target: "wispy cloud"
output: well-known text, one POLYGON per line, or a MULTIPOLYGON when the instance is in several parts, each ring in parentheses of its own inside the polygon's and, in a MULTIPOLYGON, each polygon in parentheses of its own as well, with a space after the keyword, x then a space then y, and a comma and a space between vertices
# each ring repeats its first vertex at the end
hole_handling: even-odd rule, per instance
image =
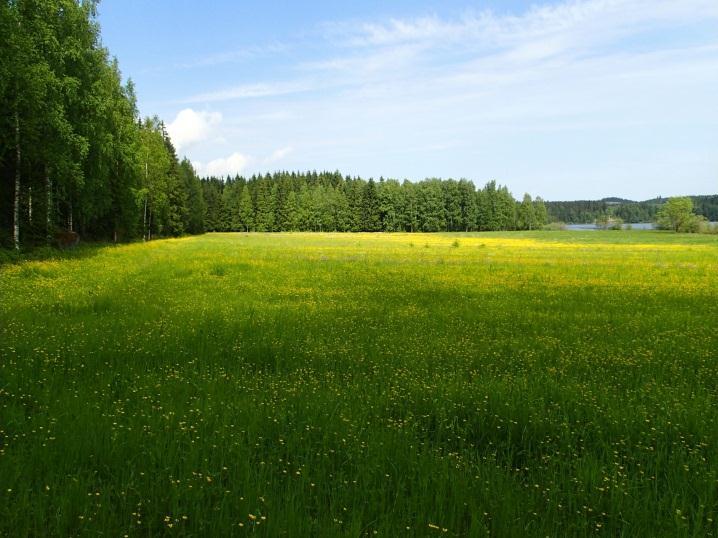
POLYGON ((288 146, 274 150, 270 156, 266 159, 264 161, 265 164, 273 164, 278 162, 282 160, 291 153, 293 152, 294 148, 291 146, 288 146))
POLYGON ((314 85, 307 81, 298 80, 289 82, 261 83, 241 85, 210 92, 202 93, 179 100, 177 104, 207 103, 242 99, 270 97, 309 91, 314 88, 314 85))
POLYGON ((274 42, 259 45, 246 47, 233 50, 213 53, 189 59, 189 60, 175 64, 174 67, 184 69, 189 69, 201 67, 210 67, 256 59, 283 53, 288 50, 289 46, 287 43, 274 42))
POLYGON ((432 42, 441 46, 458 43, 477 42, 489 45, 507 46, 535 39, 544 39, 552 35, 572 33, 580 29, 592 31, 576 33, 575 37, 593 41, 610 39, 621 33, 633 33, 642 26, 661 24, 674 24, 704 18, 718 18, 718 3, 712 0, 574 0, 558 4, 532 7, 522 15, 497 15, 490 11, 468 13, 459 19, 449 20, 433 16, 427 16, 410 19, 395 19, 385 22, 367 22, 360 24, 341 22, 327 24, 325 28, 329 37, 343 40, 346 45, 354 47, 389 46, 405 43, 432 42))

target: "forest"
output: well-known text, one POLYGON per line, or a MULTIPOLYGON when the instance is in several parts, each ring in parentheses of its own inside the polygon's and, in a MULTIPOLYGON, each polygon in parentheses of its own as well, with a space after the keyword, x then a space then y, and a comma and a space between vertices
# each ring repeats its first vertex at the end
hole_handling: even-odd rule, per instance
POLYGON ((311 230, 322 231, 456 231, 530 229, 543 225, 547 218, 544 203, 527 195, 519 204, 505 187, 490 182, 477 192, 472 182, 430 179, 417 183, 344 177, 339 173, 279 173, 245 177, 199 179, 189 160, 179 158, 160 117, 140 117, 132 79, 124 83, 118 62, 102 44, 95 1, 50 0, 42 2, 4 2, 0 4, 0 32, 5 37, 0 44, 0 102, 5 113, 0 120, 0 245, 18 248, 54 242, 57 232, 75 232, 85 240, 122 241, 226 230, 263 231, 311 230))
POLYGON ((539 196, 534 201, 527 193, 521 202, 517 202, 506 187, 491 181, 478 191, 471 181, 430 179, 415 182, 381 178, 377 181, 342 176, 339 172, 315 172, 299 173, 280 172, 270 175, 221 179, 211 178, 201 180, 206 208, 204 226, 207 231, 369 231, 396 231, 417 232, 535 229, 547 223, 547 211, 544 203, 539 196))
POLYGON ((48 0, 41 2, 0 2, 0 103, 5 112, 0 119, 0 226, 3 246, 25 246, 52 241, 56 230, 77 231, 83 238, 119 241, 158 235, 175 235, 202 232, 203 224, 200 183, 188 161, 180 162, 159 117, 140 119, 132 80, 123 83, 118 63, 101 43, 96 1, 48 0))

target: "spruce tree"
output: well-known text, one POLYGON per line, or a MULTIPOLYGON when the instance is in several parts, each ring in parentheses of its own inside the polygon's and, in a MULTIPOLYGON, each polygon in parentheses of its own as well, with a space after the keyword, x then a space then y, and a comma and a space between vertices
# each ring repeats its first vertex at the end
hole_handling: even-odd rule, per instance
POLYGON ((374 232, 381 231, 381 221, 379 201, 375 182, 371 177, 364 187, 362 195, 362 225, 361 227, 363 231, 374 232))
POLYGON ((247 232, 254 229, 254 211, 249 186, 248 184, 243 187, 239 200, 238 214, 240 226, 247 232))

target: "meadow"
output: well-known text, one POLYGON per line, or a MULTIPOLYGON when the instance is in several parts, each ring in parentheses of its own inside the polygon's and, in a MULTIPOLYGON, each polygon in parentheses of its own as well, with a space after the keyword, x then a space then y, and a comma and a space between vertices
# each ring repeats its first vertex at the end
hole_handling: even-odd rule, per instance
POLYGON ((455 234, 216 234, 119 246, 85 247, 49 259, 4 263, 0 275, 0 535, 9 536, 593 536, 718 536, 718 237, 653 232, 560 232, 455 234))

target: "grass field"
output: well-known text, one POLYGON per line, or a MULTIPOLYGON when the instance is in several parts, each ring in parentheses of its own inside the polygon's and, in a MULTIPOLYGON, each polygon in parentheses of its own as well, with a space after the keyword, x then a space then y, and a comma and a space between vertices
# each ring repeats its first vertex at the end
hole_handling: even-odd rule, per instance
POLYGON ((716 536, 718 530, 718 238, 646 232, 539 232, 470 234, 220 234, 115 247, 86 247, 61 259, 5 264, 0 272, 0 532, 7 536, 228 536, 361 536, 716 536))

